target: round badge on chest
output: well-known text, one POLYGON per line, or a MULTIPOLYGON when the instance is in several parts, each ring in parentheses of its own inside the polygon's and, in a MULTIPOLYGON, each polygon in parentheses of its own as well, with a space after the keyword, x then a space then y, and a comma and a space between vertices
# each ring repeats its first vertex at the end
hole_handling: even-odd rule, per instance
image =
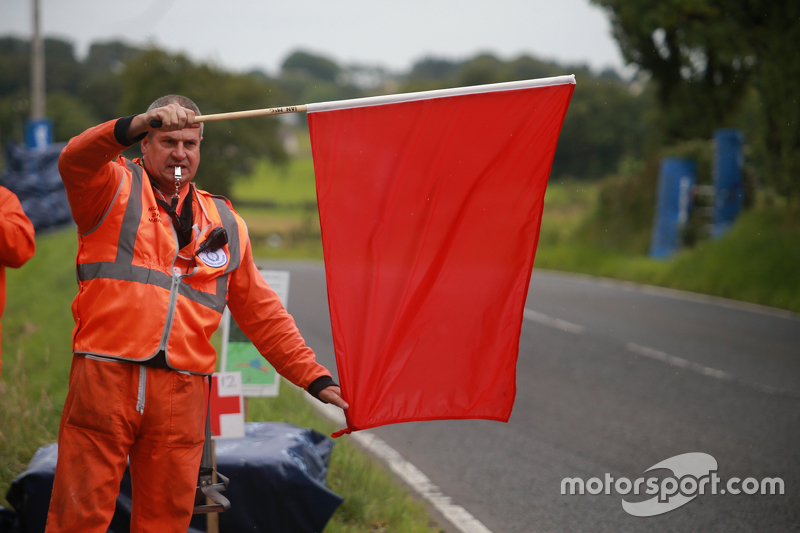
POLYGON ((201 252, 198 256, 205 264, 213 268, 218 268, 224 266, 228 261, 227 255, 223 249, 219 249, 214 251, 207 251, 201 252))

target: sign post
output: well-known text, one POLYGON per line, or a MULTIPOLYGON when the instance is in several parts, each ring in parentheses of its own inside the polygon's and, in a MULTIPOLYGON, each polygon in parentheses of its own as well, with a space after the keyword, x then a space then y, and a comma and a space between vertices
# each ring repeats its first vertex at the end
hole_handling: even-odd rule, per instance
MULTIPOLYGON (((211 449, 212 467, 211 483, 217 484, 215 438, 236 438, 245 436, 244 419, 244 411, 242 391, 242 380, 240 372, 223 372, 212 374, 210 395, 209 393, 209 422, 212 438, 210 444, 211 449)), ((212 533, 219 533, 219 521, 217 512, 207 513, 207 532, 212 533)), ((211 506, 216 503, 207 497, 206 504, 211 506)))

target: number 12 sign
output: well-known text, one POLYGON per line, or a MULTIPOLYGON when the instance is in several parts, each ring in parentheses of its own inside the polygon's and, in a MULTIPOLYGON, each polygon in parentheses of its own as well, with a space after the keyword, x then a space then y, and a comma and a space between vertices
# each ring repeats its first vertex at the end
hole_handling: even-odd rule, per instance
POLYGON ((242 378, 240 372, 225 372, 213 374, 212 378, 210 398, 210 426, 212 437, 228 438, 245 437, 243 398, 242 393, 242 378))

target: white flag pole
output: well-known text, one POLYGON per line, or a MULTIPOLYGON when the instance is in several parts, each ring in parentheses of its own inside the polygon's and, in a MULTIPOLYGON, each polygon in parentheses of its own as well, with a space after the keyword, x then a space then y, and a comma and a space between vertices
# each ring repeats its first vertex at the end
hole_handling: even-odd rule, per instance
POLYGON ((265 116, 292 113, 299 113, 307 111, 307 105, 297 105, 295 106, 289 106, 251 110, 216 114, 195 116, 194 121, 196 123, 217 121, 265 116))
POLYGON ((398 103, 419 100, 480 93, 513 90, 576 83, 574 75, 547 78, 489 84, 475 86, 386 95, 346 100, 251 110, 198 116, 193 119, 195 123, 209 122, 292 113, 312 112, 362 107, 392 103, 398 103))

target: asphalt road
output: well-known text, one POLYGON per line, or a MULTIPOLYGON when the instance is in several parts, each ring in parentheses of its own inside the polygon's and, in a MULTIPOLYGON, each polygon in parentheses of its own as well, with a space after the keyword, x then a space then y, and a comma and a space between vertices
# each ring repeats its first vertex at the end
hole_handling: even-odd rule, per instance
MULTIPOLYGON (((794 316, 608 281, 537 271, 533 272, 520 341, 516 402, 509 424, 485 421, 440 421, 393 425, 371 430, 421 470, 450 497, 495 533, 611 531, 708 532, 800 531, 800 320, 794 316), (610 494, 560 494, 563 478, 635 479, 655 475, 645 471, 665 459, 691 452, 707 453, 717 461, 721 489, 730 478, 782 478, 785 495, 737 494, 702 494, 675 510, 657 516, 635 517, 622 510, 621 500, 640 501, 653 497, 645 494, 621 496, 612 485, 610 494)), ((289 309, 310 346, 328 368, 335 369, 323 267, 313 263, 269 264, 265 267, 291 270, 289 309)), ((659 483, 672 472, 659 470, 659 483)))

